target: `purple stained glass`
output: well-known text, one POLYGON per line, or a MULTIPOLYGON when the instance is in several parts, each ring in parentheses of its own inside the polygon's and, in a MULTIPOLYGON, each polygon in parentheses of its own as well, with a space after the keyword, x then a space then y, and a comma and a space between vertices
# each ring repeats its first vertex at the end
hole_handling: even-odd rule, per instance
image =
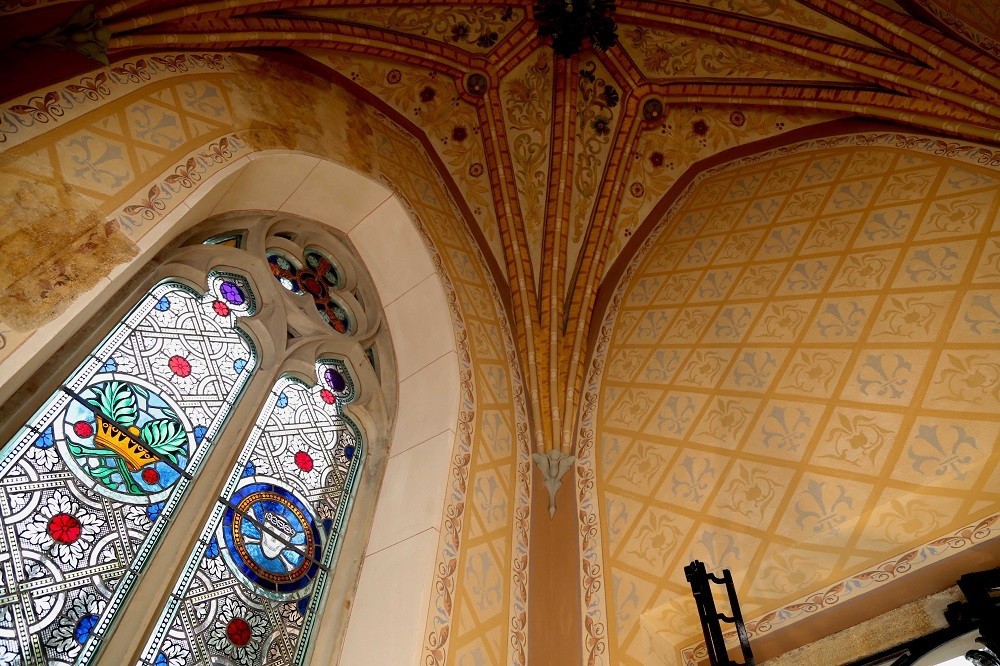
POLYGON ((242 305, 245 301, 245 296, 239 286, 232 282, 228 281, 224 281, 220 287, 220 292, 224 299, 231 304, 236 305, 242 305))
POLYGON ((331 368, 329 368, 325 371, 324 378, 328 386, 336 393, 341 393, 347 388, 347 382, 341 373, 331 368))

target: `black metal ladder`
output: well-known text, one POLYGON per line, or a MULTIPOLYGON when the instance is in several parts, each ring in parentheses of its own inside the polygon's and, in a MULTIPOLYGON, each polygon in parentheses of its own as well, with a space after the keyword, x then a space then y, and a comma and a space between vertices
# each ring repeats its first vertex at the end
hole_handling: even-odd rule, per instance
POLYGON ((728 569, 724 569, 722 579, 707 572, 704 563, 696 560, 684 568, 686 578, 691 585, 704 635, 711 666, 755 666, 755 662, 749 643, 749 639, 740 609, 731 573, 728 569), (720 621, 735 624, 744 662, 741 664, 730 659, 727 650, 720 621), (727 590, 732 615, 731 617, 717 611, 712 590, 711 583, 724 584, 727 590))

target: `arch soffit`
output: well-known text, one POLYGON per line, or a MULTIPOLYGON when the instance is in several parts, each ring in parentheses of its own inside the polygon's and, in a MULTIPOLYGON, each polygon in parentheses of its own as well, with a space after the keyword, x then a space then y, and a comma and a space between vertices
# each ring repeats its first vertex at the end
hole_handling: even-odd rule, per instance
MULTIPOLYGON (((382 302, 395 359, 381 375, 385 413, 390 429, 373 443, 390 455, 391 431, 399 432, 414 415, 405 403, 398 404, 399 382, 426 366, 427 362, 452 353, 456 360, 433 373, 439 382, 434 391, 441 401, 454 403, 449 409, 435 411, 439 423, 422 425, 424 430, 457 433, 461 355, 457 354, 452 310, 424 240, 398 198, 384 185, 327 159, 296 151, 266 150, 240 158, 199 184, 179 206, 156 222, 138 242, 138 252, 130 261, 113 269, 96 287, 81 295, 60 315, 35 331, 26 347, 0 363, 0 374, 8 378, 0 387, 0 402, 5 401, 103 307, 119 310, 111 300, 136 279, 153 280, 172 274, 202 289, 199 268, 226 267, 226 247, 197 246, 181 249, 184 261, 159 265, 155 256, 168 245, 182 243, 197 224, 199 237, 212 235, 212 217, 232 230, 231 213, 259 213, 293 225, 301 223, 293 218, 282 218, 282 214, 307 218, 346 237, 364 267, 350 267, 349 272, 367 268, 377 293, 362 295, 382 302), (414 308, 400 308, 402 316, 393 317, 392 306, 420 284, 433 301, 413 318, 414 308), (407 330, 420 329, 439 332, 432 359, 421 353, 419 345, 406 344, 407 330)), ((281 340, 295 315, 258 317, 243 324, 265 357, 278 360, 280 349, 267 350, 268 341, 281 340)), ((365 537, 342 553, 354 575, 333 581, 329 594, 345 598, 353 592, 373 513, 378 509, 367 502, 360 510, 365 537)), ((308 335, 284 354, 293 365, 307 351, 338 354, 338 345, 308 335)), ((286 297, 264 269, 247 275, 262 300, 286 297)), ((323 636, 329 620, 324 619, 315 649, 338 654, 347 618, 339 617, 332 646, 323 636)), ((360 403, 366 402, 361 395, 351 411, 370 434, 375 423, 360 403)), ((378 321, 369 321, 366 327, 373 338, 378 321)), ((375 481, 380 478, 386 459, 381 459, 375 481)), ((422 630, 424 607, 418 613, 422 630)))
MULTIPOLYGON (((183 239, 192 228, 208 218, 238 211, 260 212, 280 219, 281 213, 307 218, 346 235, 365 268, 369 271, 379 299, 386 309, 416 285, 429 280, 427 291, 436 292, 438 307, 426 308, 419 322, 405 322, 436 331, 447 331, 435 356, 455 351, 454 326, 443 285, 434 278, 435 268, 431 256, 400 201, 387 187, 359 173, 324 158, 289 150, 265 150, 240 158, 199 184, 179 206, 156 222, 138 242, 138 252, 130 261, 113 269, 96 287, 78 296, 61 315, 36 330, 22 349, 0 362, 0 374, 7 378, 0 387, 0 403, 5 401, 101 307, 147 267, 159 251, 176 239, 183 239), (360 225, 368 219, 379 224, 360 225)), ((423 359, 409 357, 418 350, 412 345, 400 344, 401 335, 392 333, 400 322, 388 323, 399 377, 383 377, 383 384, 389 387, 424 365, 423 359)), ((211 234, 211 222, 198 233, 211 234)), ((457 396, 459 378, 456 373, 453 385, 457 396)), ((455 429, 455 421, 445 427, 455 429)))

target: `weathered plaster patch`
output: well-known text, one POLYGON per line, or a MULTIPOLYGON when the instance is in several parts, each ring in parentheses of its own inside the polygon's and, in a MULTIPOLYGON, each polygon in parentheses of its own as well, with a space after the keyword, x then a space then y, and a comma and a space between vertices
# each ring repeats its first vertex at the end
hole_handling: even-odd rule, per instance
POLYGON ((106 222, 95 201, 81 195, 66 185, 53 186, 7 175, 0 179, 0 314, 5 324, 15 331, 35 329, 59 315, 75 297, 93 287, 116 266, 126 262, 137 254, 138 249, 115 224, 106 222))
POLYGON ((318 92, 328 86, 319 77, 281 63, 258 58, 237 57, 232 60, 235 68, 242 76, 235 77, 230 91, 234 99, 234 103, 245 119, 262 122, 276 127, 295 128, 297 132, 322 135, 324 128, 317 112, 322 106, 318 92))

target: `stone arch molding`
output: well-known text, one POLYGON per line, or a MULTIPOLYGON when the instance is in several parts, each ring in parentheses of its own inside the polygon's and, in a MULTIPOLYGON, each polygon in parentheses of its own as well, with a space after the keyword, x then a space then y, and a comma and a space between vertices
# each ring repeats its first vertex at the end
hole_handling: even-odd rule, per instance
MULTIPOLYGON (((169 272, 195 283, 210 265, 225 266, 226 248, 206 246, 183 250, 184 262, 158 266, 157 254, 177 240, 189 240, 196 224, 199 237, 231 226, 235 218, 295 226, 352 250, 361 262, 346 269, 356 300, 349 309, 359 320, 357 336, 378 346, 377 356, 396 361, 380 364, 381 395, 361 397, 356 416, 368 439, 369 454, 352 511, 350 537, 342 542, 337 574, 327 590, 327 609, 352 608, 349 626, 346 613, 324 613, 314 634, 314 656, 324 663, 342 652, 343 663, 415 663, 422 648, 450 461, 459 428, 460 366, 467 362, 457 353, 452 316, 444 286, 424 241, 398 198, 387 187, 333 162, 300 152, 276 150, 245 154, 204 180, 179 204, 154 223, 138 242, 138 253, 69 305, 61 315, 33 332, 17 353, 0 362, 0 400, 8 400, 21 385, 32 386, 31 378, 58 349, 70 341, 100 308, 126 310, 111 301, 138 279, 144 285, 169 272), (369 289, 352 277, 366 270, 372 281, 369 289), (365 640, 377 628, 380 646, 365 640), (377 340, 380 330, 388 329, 388 339, 377 340), (433 406, 418 396, 435 395, 433 406), (392 644, 392 656, 378 651, 392 644)), ((309 360, 319 353, 347 354, 340 346, 318 341, 323 324, 307 310, 287 309, 289 316, 271 310, 250 322, 250 333, 262 346, 263 370, 274 370, 278 350, 266 348, 292 331, 302 339, 288 346, 284 366, 307 376, 309 360)), ((154 622, 158 595, 165 595, 186 549, 175 529, 162 543, 155 558, 170 575, 162 585, 142 587, 132 596, 103 658, 123 664, 140 650, 145 627, 154 622)), ((272 278, 262 257, 250 279, 264 301, 291 297, 272 278)), ((227 455, 213 455, 201 477, 224 469, 237 452, 242 436, 227 455)), ((202 484, 191 490, 189 503, 210 505, 208 489, 202 484)), ((248 393, 244 402, 257 406, 264 396, 248 393)), ((370 373, 364 354, 350 361, 370 373)))

